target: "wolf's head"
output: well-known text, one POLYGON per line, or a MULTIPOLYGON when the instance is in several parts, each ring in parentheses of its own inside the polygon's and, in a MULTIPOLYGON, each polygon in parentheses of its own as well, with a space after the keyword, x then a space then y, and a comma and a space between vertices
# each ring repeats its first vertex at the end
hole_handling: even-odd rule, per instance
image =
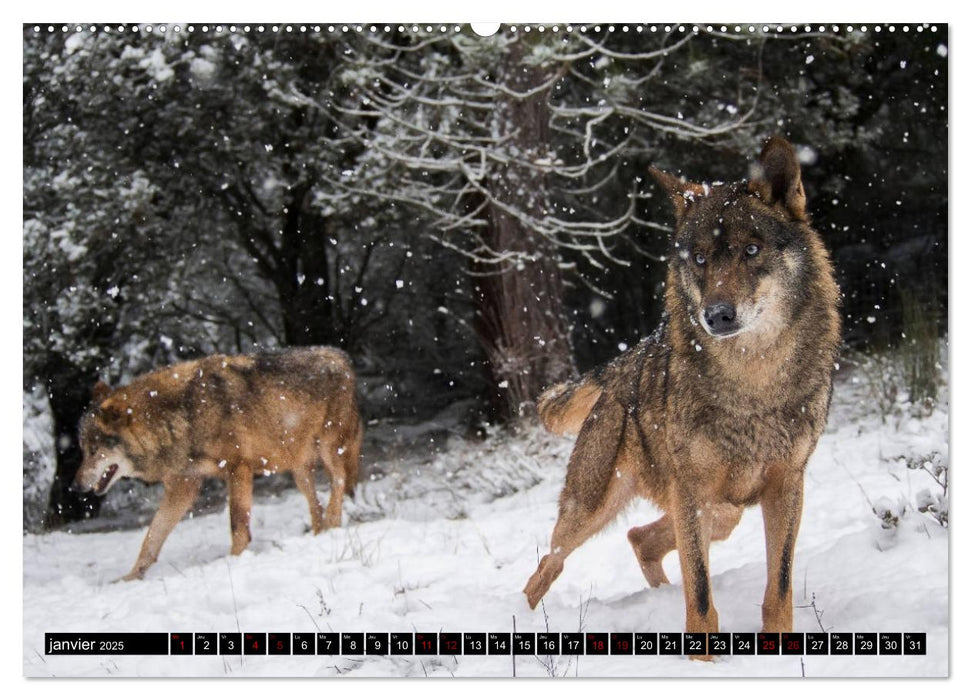
POLYGON ((671 197, 677 220, 668 278, 669 290, 678 312, 686 313, 690 322, 718 340, 744 335, 747 343, 774 338, 795 320, 810 291, 807 282, 814 276, 814 251, 820 248, 818 236, 809 226, 799 163, 793 147, 781 137, 768 138, 748 182, 708 185, 686 182, 653 168, 650 172, 671 197))
POLYGON ((83 456, 82 464, 75 476, 71 489, 84 492, 91 491, 98 495, 104 495, 121 477, 134 475, 135 471, 127 447, 127 428, 131 422, 131 416, 121 396, 113 396, 112 390, 101 381, 94 386, 92 406, 82 419, 80 426, 80 444, 83 456))

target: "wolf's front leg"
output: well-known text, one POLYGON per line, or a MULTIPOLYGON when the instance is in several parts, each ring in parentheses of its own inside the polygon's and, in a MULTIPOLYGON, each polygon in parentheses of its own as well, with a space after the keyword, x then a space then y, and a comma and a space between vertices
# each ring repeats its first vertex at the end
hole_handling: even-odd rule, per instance
POLYGON ((803 499, 803 469, 792 469, 787 471, 780 471, 777 476, 768 482, 761 501, 766 539, 767 563, 767 582, 762 609, 763 624, 762 632, 791 632, 793 627, 792 576, 795 544, 801 519, 803 499))
MULTIPOLYGON (((682 574, 686 607, 686 632, 713 633, 718 631, 718 615, 712 601, 708 562, 710 523, 705 521, 711 518, 711 511, 702 511, 693 495, 685 489, 676 487, 674 496, 671 500, 672 507, 669 512, 673 521, 682 574)), ((692 659, 711 660, 711 655, 693 655, 692 659)))
POLYGON ((142 578, 146 570, 156 561, 162 546, 174 527, 182 518, 194 502, 203 480, 197 478, 182 478, 164 483, 164 494, 160 505, 150 525, 135 564, 131 571, 118 581, 130 581, 142 578))

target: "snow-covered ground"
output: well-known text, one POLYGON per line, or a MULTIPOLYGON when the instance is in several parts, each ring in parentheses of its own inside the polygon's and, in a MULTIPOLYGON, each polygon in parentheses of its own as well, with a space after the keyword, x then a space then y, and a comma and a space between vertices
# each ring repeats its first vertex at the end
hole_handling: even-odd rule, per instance
MULTIPOLYGON (((453 434, 438 453, 384 447, 365 456, 368 477, 345 510, 345 527, 315 536, 308 534, 305 499, 293 488, 265 490, 254 505, 252 546, 239 557, 230 557, 227 512, 199 512, 176 528, 143 582, 111 583, 131 568, 145 530, 24 535, 23 668, 27 676, 512 676, 512 657, 214 656, 204 657, 44 656, 44 632, 148 631, 167 632, 412 632, 500 632, 517 631, 681 631, 685 619, 676 553, 664 562, 673 585, 648 589, 626 541, 625 530, 658 517, 652 505, 639 500, 601 534, 572 555, 539 609, 530 611, 521 590, 548 545, 571 442, 537 431, 517 436, 499 434, 477 443, 453 434)), ((865 381, 853 373, 839 379, 828 428, 810 463, 794 572, 795 620, 799 631, 927 632, 927 656, 724 657, 710 664, 681 657, 516 657, 516 676, 944 676, 948 674, 948 531, 916 508, 921 490, 941 491, 927 473, 906 468, 906 458, 948 463, 948 421, 946 401, 926 418, 876 416, 865 381), (871 505, 902 513, 896 526, 884 530, 871 505)), ((723 631, 758 632, 766 569, 761 512, 753 507, 727 541, 712 546, 711 565, 714 598, 723 631)))

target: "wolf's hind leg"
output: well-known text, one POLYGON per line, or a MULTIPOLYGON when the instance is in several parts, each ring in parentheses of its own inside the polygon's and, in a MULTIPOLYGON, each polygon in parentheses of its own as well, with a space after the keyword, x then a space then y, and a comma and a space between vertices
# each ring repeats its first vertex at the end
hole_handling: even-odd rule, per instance
POLYGON ((313 534, 317 534, 325 528, 323 510, 316 491, 314 471, 312 465, 309 465, 296 468, 292 471, 293 479, 301 492, 307 500, 311 518, 311 526, 313 534))
MULTIPOLYGON (((656 521, 647 525, 632 528, 628 533, 628 538, 642 571, 650 586, 655 587, 669 583, 662 566, 662 559, 677 547, 673 524, 669 515, 665 515, 656 521)), ((726 539, 737 526, 744 508, 729 504, 719 504, 710 507, 710 520, 706 518, 704 524, 710 523, 710 541, 720 541, 726 539)))
POLYGON ((562 571, 566 557, 596 531, 593 527, 583 527, 589 520, 579 522, 572 516, 568 516, 561 511, 560 517, 555 525, 551 541, 550 553, 543 556, 536 570, 531 576, 524 589, 530 609, 534 609, 562 571))
POLYGON ((331 483, 331 492, 325 515, 324 524, 324 529, 340 527, 342 518, 342 504, 346 488, 347 471, 345 465, 346 448, 322 443, 320 450, 321 459, 329 475, 331 483))
POLYGON ((524 589, 530 607, 534 609, 563 569, 564 562, 568 555, 615 518, 620 510, 628 503, 633 494, 621 484, 616 486, 600 506, 591 511, 568 496, 566 488, 561 499, 560 514, 552 535, 550 553, 543 557, 524 589))
POLYGON ((198 478, 176 479, 164 484, 164 494, 160 505, 149 527, 136 562, 131 571, 120 580, 129 581, 142 578, 146 570, 156 561, 162 546, 174 527, 182 518, 194 502, 203 481, 198 478))
POLYGON ((649 525, 631 528, 627 535, 643 574, 651 587, 656 587, 670 583, 662 567, 662 561, 665 555, 676 548, 675 534, 671 520, 667 514, 649 525))
POLYGON ((232 540, 231 555, 239 555, 244 551, 251 540, 250 523, 252 504, 252 493, 253 471, 246 465, 239 465, 232 470, 229 477, 229 500, 230 522, 232 540))
POLYGON ((568 465, 566 478, 559 502, 559 516, 552 535, 550 553, 543 557, 524 589, 530 607, 534 609, 562 571, 566 557, 615 518, 620 510, 629 503, 635 492, 634 483, 635 465, 625 449, 625 433, 628 417, 622 404, 602 397, 594 407, 595 417, 588 418, 581 429, 568 465))

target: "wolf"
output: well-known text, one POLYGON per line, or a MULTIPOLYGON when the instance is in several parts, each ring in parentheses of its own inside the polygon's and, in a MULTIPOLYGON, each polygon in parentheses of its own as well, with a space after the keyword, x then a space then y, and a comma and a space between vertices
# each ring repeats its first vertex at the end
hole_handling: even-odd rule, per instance
POLYGON ((358 476, 362 429, 356 398, 356 378, 348 357, 337 348, 315 347, 237 356, 216 355, 167 367, 136 378, 130 384, 112 389, 100 381, 94 389, 92 405, 80 421, 80 442, 84 458, 71 487, 103 495, 124 476, 164 485, 164 494, 132 569, 122 580, 139 579, 156 560, 168 535, 194 502, 204 478, 219 478, 228 484, 232 555, 241 554, 251 540, 250 520, 253 475, 290 471, 309 505, 313 533, 341 525, 343 494, 353 495, 358 476), (325 514, 316 494, 314 468, 321 463, 331 478, 330 500, 325 514))
POLYGON ((767 581, 762 608, 763 632, 792 632, 792 576, 794 551, 802 513, 804 469, 826 424, 841 333, 838 289, 830 259, 820 235, 810 225, 799 161, 792 145, 776 135, 766 141, 748 182, 707 185, 687 182, 651 167, 651 174, 673 203, 676 221, 667 268, 663 317, 655 333, 605 366, 545 391, 536 404, 545 427, 555 433, 576 433, 549 551, 523 589, 533 609, 560 573, 569 554, 616 517, 635 495, 650 499, 665 512, 659 521, 629 530, 628 537, 646 579, 652 587, 667 582, 660 560, 677 548, 684 584, 687 632, 718 632, 718 615, 711 598, 708 559, 709 541, 727 538, 738 522, 745 506, 762 505, 767 555, 767 581))

